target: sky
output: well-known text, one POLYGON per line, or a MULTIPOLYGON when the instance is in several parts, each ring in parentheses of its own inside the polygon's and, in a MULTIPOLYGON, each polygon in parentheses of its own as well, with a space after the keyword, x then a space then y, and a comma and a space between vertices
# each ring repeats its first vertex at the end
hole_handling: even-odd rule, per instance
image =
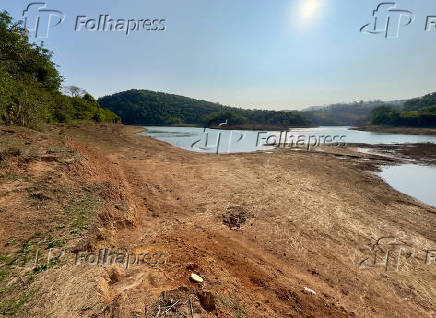
MULTIPOLYGON (((382 1, 364 0, 236 0, 74 0, 36 0, 47 4, 46 9, 59 10, 65 18, 57 27, 55 16, 51 22, 48 37, 43 39, 45 47, 53 51, 54 60, 65 79, 64 85, 75 85, 84 88, 96 98, 134 88, 167 92, 244 108, 287 110, 334 103, 377 99, 386 100, 407 99, 436 91, 436 23, 426 32, 427 16, 436 16, 436 2, 432 0, 396 0, 396 9, 408 10, 401 19, 398 37, 387 38, 382 34, 361 33, 359 28, 374 21, 373 12, 382 1), (163 31, 133 30, 128 36, 124 31, 108 32, 86 30, 81 23, 81 30, 75 31, 77 17, 81 16, 80 20, 97 19, 103 13, 114 19, 165 19, 163 31), (414 16, 414 21, 407 26, 408 16, 414 16)), ((31 1, 3 0, 0 9, 5 9, 17 20, 23 19, 23 11, 31 1)), ((391 19, 390 31, 395 31, 396 12, 391 19)))

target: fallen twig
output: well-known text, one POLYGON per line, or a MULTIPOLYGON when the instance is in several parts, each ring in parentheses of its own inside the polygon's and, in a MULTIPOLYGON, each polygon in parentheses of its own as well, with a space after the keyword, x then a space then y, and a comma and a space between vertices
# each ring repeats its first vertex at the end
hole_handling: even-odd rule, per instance
POLYGON ((191 301, 190 296, 191 296, 190 294, 188 298, 189 300, 190 309, 191 317, 193 318, 193 310, 191 301))
POLYGON ((160 315, 160 313, 161 309, 159 304, 158 312, 156 316, 154 317, 158 318, 160 315))
POLYGON ((175 306, 179 301, 178 299, 177 301, 168 308, 164 313, 165 315, 170 309, 171 311, 171 308, 175 306))

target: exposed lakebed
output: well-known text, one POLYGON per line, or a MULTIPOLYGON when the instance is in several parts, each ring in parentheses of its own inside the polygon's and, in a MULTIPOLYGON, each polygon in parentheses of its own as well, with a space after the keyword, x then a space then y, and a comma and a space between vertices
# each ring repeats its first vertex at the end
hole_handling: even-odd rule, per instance
MULTIPOLYGON (((225 130, 199 128, 195 127, 146 127, 146 131, 139 134, 167 142, 177 147, 192 151, 207 153, 236 153, 269 150, 275 148, 264 144, 269 136, 276 136, 269 140, 279 141, 280 131, 263 132, 259 131, 225 130)), ((399 191, 412 196, 427 204, 436 206, 436 167, 413 164, 404 164, 397 166, 383 166, 380 175, 383 179, 394 188, 399 191)), ((287 136, 302 137, 307 142, 313 136, 319 138, 339 136, 348 144, 384 145, 430 143, 436 144, 436 136, 426 135, 415 135, 380 133, 365 131, 349 130, 350 127, 319 127, 315 128, 301 128, 288 130, 287 136)))

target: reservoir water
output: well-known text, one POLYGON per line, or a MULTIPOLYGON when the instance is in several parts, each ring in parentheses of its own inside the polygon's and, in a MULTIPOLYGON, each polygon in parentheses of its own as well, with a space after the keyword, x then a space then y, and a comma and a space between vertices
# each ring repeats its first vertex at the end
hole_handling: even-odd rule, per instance
POLYGON ((429 205, 436 206, 436 166, 424 166, 412 164, 404 164, 406 165, 394 166, 388 166, 382 167, 382 171, 380 175, 384 180, 396 190, 412 196, 421 201, 429 205))
MULTIPOLYGON (((211 153, 226 153, 249 152, 260 150, 267 150, 273 147, 263 146, 265 139, 278 140, 280 135, 280 131, 273 131, 267 132, 257 131, 227 130, 207 129, 192 127, 144 127, 148 130, 140 134, 155 138, 164 141, 181 148, 193 151, 211 153), (275 138, 268 137, 275 136, 275 138)), ((302 128, 289 130, 288 137, 292 135, 296 137, 303 136, 306 141, 312 136, 318 137, 325 136, 343 136, 343 140, 347 143, 388 144, 423 143, 429 142, 436 143, 436 136, 376 133, 364 131, 349 130, 350 127, 320 127, 316 128, 302 128)))

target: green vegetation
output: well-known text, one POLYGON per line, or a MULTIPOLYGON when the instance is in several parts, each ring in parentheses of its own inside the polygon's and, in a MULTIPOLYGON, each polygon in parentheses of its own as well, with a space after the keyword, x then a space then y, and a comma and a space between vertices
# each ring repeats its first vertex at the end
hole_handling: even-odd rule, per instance
POLYGON ((18 269, 12 265, 6 256, 3 256, 3 259, 0 264, 1 267, 0 272, 0 316, 17 316, 24 311, 25 306, 35 292, 34 290, 27 288, 35 278, 36 272, 30 271, 24 274, 18 269))
POLYGON ((389 125, 393 124, 395 120, 399 117, 400 112, 396 110, 389 106, 382 106, 375 108, 371 113, 371 124, 378 125, 389 125))
POLYGON ((0 283, 5 280, 8 275, 9 275, 8 271, 4 270, 5 269, 0 269, 0 283))
POLYGON ((432 93, 421 98, 416 98, 408 101, 404 104, 404 108, 401 110, 397 110, 389 106, 384 106, 376 108, 372 111, 371 116, 370 123, 374 125, 402 126, 413 127, 421 127, 436 128, 436 93, 432 93))
POLYGON ((302 111, 302 115, 311 120, 314 125, 328 125, 359 126, 368 124, 377 125, 395 126, 418 127, 436 127, 436 122, 435 118, 436 110, 436 92, 422 97, 404 101, 387 102, 379 101, 374 101, 366 102, 362 101, 349 104, 336 104, 324 107, 315 107, 309 110, 302 111))
POLYGON ((247 127, 259 125, 264 125, 280 127, 301 126, 306 126, 310 125, 310 121, 305 118, 298 112, 273 111, 259 110, 247 110, 223 105, 202 100, 198 100, 176 95, 145 90, 131 90, 100 98, 99 100, 100 105, 109 109, 121 117, 124 124, 151 125, 180 125, 185 124, 203 126, 203 125, 214 126, 227 120, 229 126, 236 126, 247 127))
POLYGON ((232 310, 237 318, 242 318, 246 317, 246 311, 245 307, 241 304, 238 298, 233 294, 232 294, 227 297, 223 296, 219 296, 219 304, 223 307, 232 310))
POLYGON ((81 235, 83 231, 89 230, 90 222, 91 218, 94 212, 98 207, 99 203, 97 199, 92 195, 88 194, 83 197, 74 197, 70 199, 70 200, 64 208, 69 218, 72 222, 70 229, 70 234, 81 235))
POLYGON ((93 120, 99 122, 119 122, 120 118, 108 110, 101 108, 95 99, 87 93, 80 96, 70 97, 63 95, 60 91, 62 79, 52 60, 52 53, 43 47, 29 43, 29 39, 25 29, 13 21, 9 14, 5 11, 0 13, 0 122, 34 128, 38 128, 42 123, 65 122, 76 120, 93 120))
POLYGON ((436 92, 430 94, 428 94, 422 97, 418 98, 411 99, 405 102, 404 106, 404 110, 406 111, 410 111, 417 110, 424 107, 428 106, 432 106, 436 105, 436 92))
POLYGON ((29 296, 25 294, 24 294, 20 296, 20 297, 12 299, 1 301, 0 302, 0 313, 1 315, 12 316, 17 315, 25 303, 29 300, 29 296))

